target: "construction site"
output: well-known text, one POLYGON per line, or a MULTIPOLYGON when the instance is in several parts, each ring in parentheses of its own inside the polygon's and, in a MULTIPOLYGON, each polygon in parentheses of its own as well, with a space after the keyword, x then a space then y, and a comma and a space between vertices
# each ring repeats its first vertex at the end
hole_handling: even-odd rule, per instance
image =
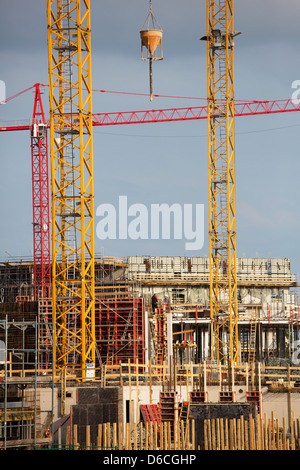
MULTIPOLYGON (((0 123, 0 133, 27 131, 30 137, 32 176, 33 234, 33 257, 0 259, 0 447, 5 450, 31 450, 40 449, 121 451, 300 450, 300 305, 297 274, 293 272, 293 259, 277 257, 240 257, 237 252, 234 121, 236 117, 300 111, 294 100, 237 102, 234 97, 234 51, 239 33, 235 30, 233 0, 206 0, 206 28, 199 44, 207 49, 207 69, 203 71, 207 84, 207 105, 200 107, 96 114, 92 112, 91 46, 93 6, 89 0, 47 0, 47 33, 49 78, 49 118, 45 115, 40 82, 32 85, 34 99, 32 120, 26 123, 0 123), (209 256, 201 256, 195 251, 176 256, 136 255, 106 256, 95 253, 95 226, 93 148, 93 127, 168 122, 202 119, 207 121, 208 157, 208 218, 209 256)), ((154 14, 151 1, 145 1, 145 22, 140 31, 141 58, 149 67, 149 100, 154 101, 153 64, 163 58, 163 31, 154 14)))

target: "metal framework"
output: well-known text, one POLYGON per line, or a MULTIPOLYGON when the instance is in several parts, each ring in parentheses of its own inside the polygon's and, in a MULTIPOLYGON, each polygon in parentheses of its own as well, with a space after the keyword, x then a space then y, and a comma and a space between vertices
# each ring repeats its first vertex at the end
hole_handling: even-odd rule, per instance
POLYGON ((34 287, 35 299, 49 297, 49 292, 51 281, 51 261, 50 238, 50 222, 49 199, 49 181, 48 158, 48 146, 47 129, 41 97, 41 93, 40 84, 35 84, 35 94, 31 135, 32 176, 33 221, 33 240, 34 262, 34 287))
MULTIPOLYGON (((102 113, 97 113, 93 114, 93 126, 103 126, 152 123, 163 122, 170 122, 207 119, 208 109, 206 105, 199 107, 173 108, 166 109, 149 110, 102 113)), ((290 98, 283 100, 260 101, 240 102, 234 103, 234 117, 250 116, 270 114, 284 113, 300 111, 300 105, 290 98)), ((6 123, 0 123, 0 132, 7 131, 22 131, 31 129, 31 123, 26 122, 6 123)), ((49 121, 47 125, 49 128, 49 121)))
POLYGON ((91 45, 90 0, 47 0, 49 71, 50 125, 52 210, 52 264, 54 340, 54 363, 58 375, 64 376, 71 368, 80 380, 86 380, 87 368, 93 368, 95 361, 95 307, 94 264, 94 210, 92 120, 91 45))
MULTIPOLYGON (((163 122, 170 122, 207 119, 208 115, 208 106, 197 107, 175 108, 152 110, 103 113, 99 113, 93 114, 93 122, 94 126, 102 126, 152 123, 163 122)), ((234 103, 234 117, 250 116, 291 112, 300 111, 300 106, 292 99, 284 100, 261 101, 241 102, 234 103)), ((0 131, 3 129, 0 126, 0 131)), ((9 130, 7 128, 3 130, 9 130)))
POLYGON ((233 0, 207 0, 207 57, 208 73, 207 77, 208 117, 208 177, 209 199, 209 233, 210 255, 210 300, 212 327, 212 353, 217 360, 230 364, 238 362, 238 323, 237 294, 236 255, 235 181, 234 122, 234 39, 235 35, 233 17, 233 0))
POLYGON ((100 362, 103 364, 117 364, 131 360, 135 363, 143 363, 145 360, 145 349, 144 326, 143 313, 144 315, 144 302, 142 298, 122 297, 118 298, 96 299, 96 338, 97 348, 99 352, 100 362))

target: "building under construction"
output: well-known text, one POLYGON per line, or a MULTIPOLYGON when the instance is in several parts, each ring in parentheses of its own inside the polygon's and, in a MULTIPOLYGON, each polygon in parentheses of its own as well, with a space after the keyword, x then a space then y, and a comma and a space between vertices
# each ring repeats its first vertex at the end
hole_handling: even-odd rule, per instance
MULTIPOLYGON (((188 403, 190 416, 196 417, 201 407, 219 403, 232 418, 237 418, 235 406, 243 406, 243 416, 275 412, 279 418, 288 420, 289 413, 299 411, 298 384, 300 379, 296 358, 293 365, 293 346, 299 338, 299 307, 296 278, 292 273, 290 259, 238 258, 239 334, 239 363, 230 370, 213 359, 211 338, 212 322, 209 305, 209 267, 207 258, 130 256, 126 259, 116 258, 98 258, 95 263, 95 302, 96 362, 92 369, 87 371, 87 381, 78 384, 76 369, 80 365, 74 353, 74 366, 68 370, 63 382, 56 379, 53 364, 53 341, 52 298, 35 298, 33 261, 13 261, 1 263, 1 300, 0 309, 2 357, 6 357, 8 361, 2 361, 2 413, 1 438, 6 447, 23 446, 27 447, 65 444, 67 429, 71 422, 78 426, 77 445, 86 446, 86 427, 91 426, 91 445, 96 445, 99 425, 121 423, 126 436, 126 424, 145 423, 177 422, 188 403), (157 295, 158 304, 153 308, 152 298, 157 295)), ((197 446, 204 446, 204 439, 198 431, 197 446)))
MULTIPOLYGON (((32 260, 4 260, 0 265, 0 442, 2 449, 33 448, 150 450, 300 449, 300 378, 298 357, 300 308, 297 293, 298 284, 288 258, 238 258, 236 248, 234 116, 298 110, 291 100, 275 107, 264 102, 234 103, 233 43, 239 32, 234 29, 233 0, 207 0, 205 44, 207 49, 207 106, 194 110, 163 110, 141 113, 92 115, 91 44, 91 8, 89 0, 47 0, 49 88, 49 121, 45 120, 39 85, 35 85, 33 121, 27 126, 0 126, 1 131, 30 130, 32 158, 33 210, 33 239, 34 255, 32 260), (131 256, 121 259, 95 255, 93 147, 93 126, 125 123, 162 122, 183 119, 208 119, 208 171, 209 257, 175 256, 131 256), (49 187, 48 163, 51 170, 49 187)), ((150 97, 153 101, 153 61, 162 59, 162 30, 153 14, 150 0, 149 13, 140 33, 143 60, 149 60, 150 97)))

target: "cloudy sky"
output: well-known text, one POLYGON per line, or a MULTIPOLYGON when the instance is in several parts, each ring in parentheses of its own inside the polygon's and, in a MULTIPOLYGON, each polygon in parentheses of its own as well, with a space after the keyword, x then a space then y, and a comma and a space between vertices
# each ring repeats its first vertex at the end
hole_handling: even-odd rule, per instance
MULTIPOLYGON (((142 203, 149 209, 154 203, 205 204, 204 245, 200 251, 185 251, 185 240, 99 240, 96 236, 96 252, 111 256, 144 255, 208 256, 207 187, 207 122, 199 121, 94 128, 95 192, 95 208, 102 204, 113 204, 118 209, 119 196, 127 196, 128 204, 142 203)), ((300 185, 299 145, 300 113, 274 115, 236 118, 236 180, 237 244, 238 256, 255 257, 287 257, 292 259, 292 271, 300 275, 299 216, 300 185)), ((235 29, 243 32, 235 40, 235 97, 240 100, 255 100, 284 99, 292 97, 292 82, 300 79, 300 2, 295 0, 235 0, 235 29)), ((149 92, 148 75, 148 64, 140 60, 140 44, 139 33, 148 13, 148 0, 93 0, 92 5, 93 89, 144 94, 149 92)), ((206 98, 206 44, 198 39, 205 34, 206 0, 153 0, 153 11, 163 29, 163 44, 164 60, 154 64, 154 93, 161 95, 200 98, 206 98)), ((0 36, 1 78, 6 84, 6 95, 11 96, 37 82, 48 84, 46 0, 1 0, 0 36)), ((32 256, 32 209, 30 148, 29 132, 2 132, 0 136, 1 154, 0 189, 0 259, 32 256)), ((147 96, 94 92, 93 113, 198 106, 206 101, 184 98, 157 98, 151 103, 147 96)), ((30 91, 2 106, 0 110, 0 121, 11 121, 31 118, 34 94, 30 91)), ((42 99, 48 116, 48 94, 46 89, 42 99)))

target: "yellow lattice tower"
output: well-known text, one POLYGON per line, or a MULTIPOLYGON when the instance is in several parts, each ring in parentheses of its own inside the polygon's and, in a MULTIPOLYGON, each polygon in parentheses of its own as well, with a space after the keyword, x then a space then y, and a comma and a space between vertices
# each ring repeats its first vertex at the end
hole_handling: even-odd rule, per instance
POLYGON ((70 372, 85 381, 87 369, 95 364, 95 318, 94 275, 94 212, 92 114, 91 47, 90 0, 47 0, 49 72, 50 126, 52 211, 52 261, 54 342, 54 365, 59 376, 70 372))
POLYGON ((207 0, 207 36, 202 39, 207 39, 207 53, 208 75, 207 79, 208 95, 208 160, 209 174, 208 178, 209 194, 209 231, 210 253, 210 298, 212 329, 212 350, 213 358, 226 363, 238 363, 238 321, 237 298, 236 255, 235 181, 234 122, 234 38, 237 33, 233 30, 233 0, 207 0))

